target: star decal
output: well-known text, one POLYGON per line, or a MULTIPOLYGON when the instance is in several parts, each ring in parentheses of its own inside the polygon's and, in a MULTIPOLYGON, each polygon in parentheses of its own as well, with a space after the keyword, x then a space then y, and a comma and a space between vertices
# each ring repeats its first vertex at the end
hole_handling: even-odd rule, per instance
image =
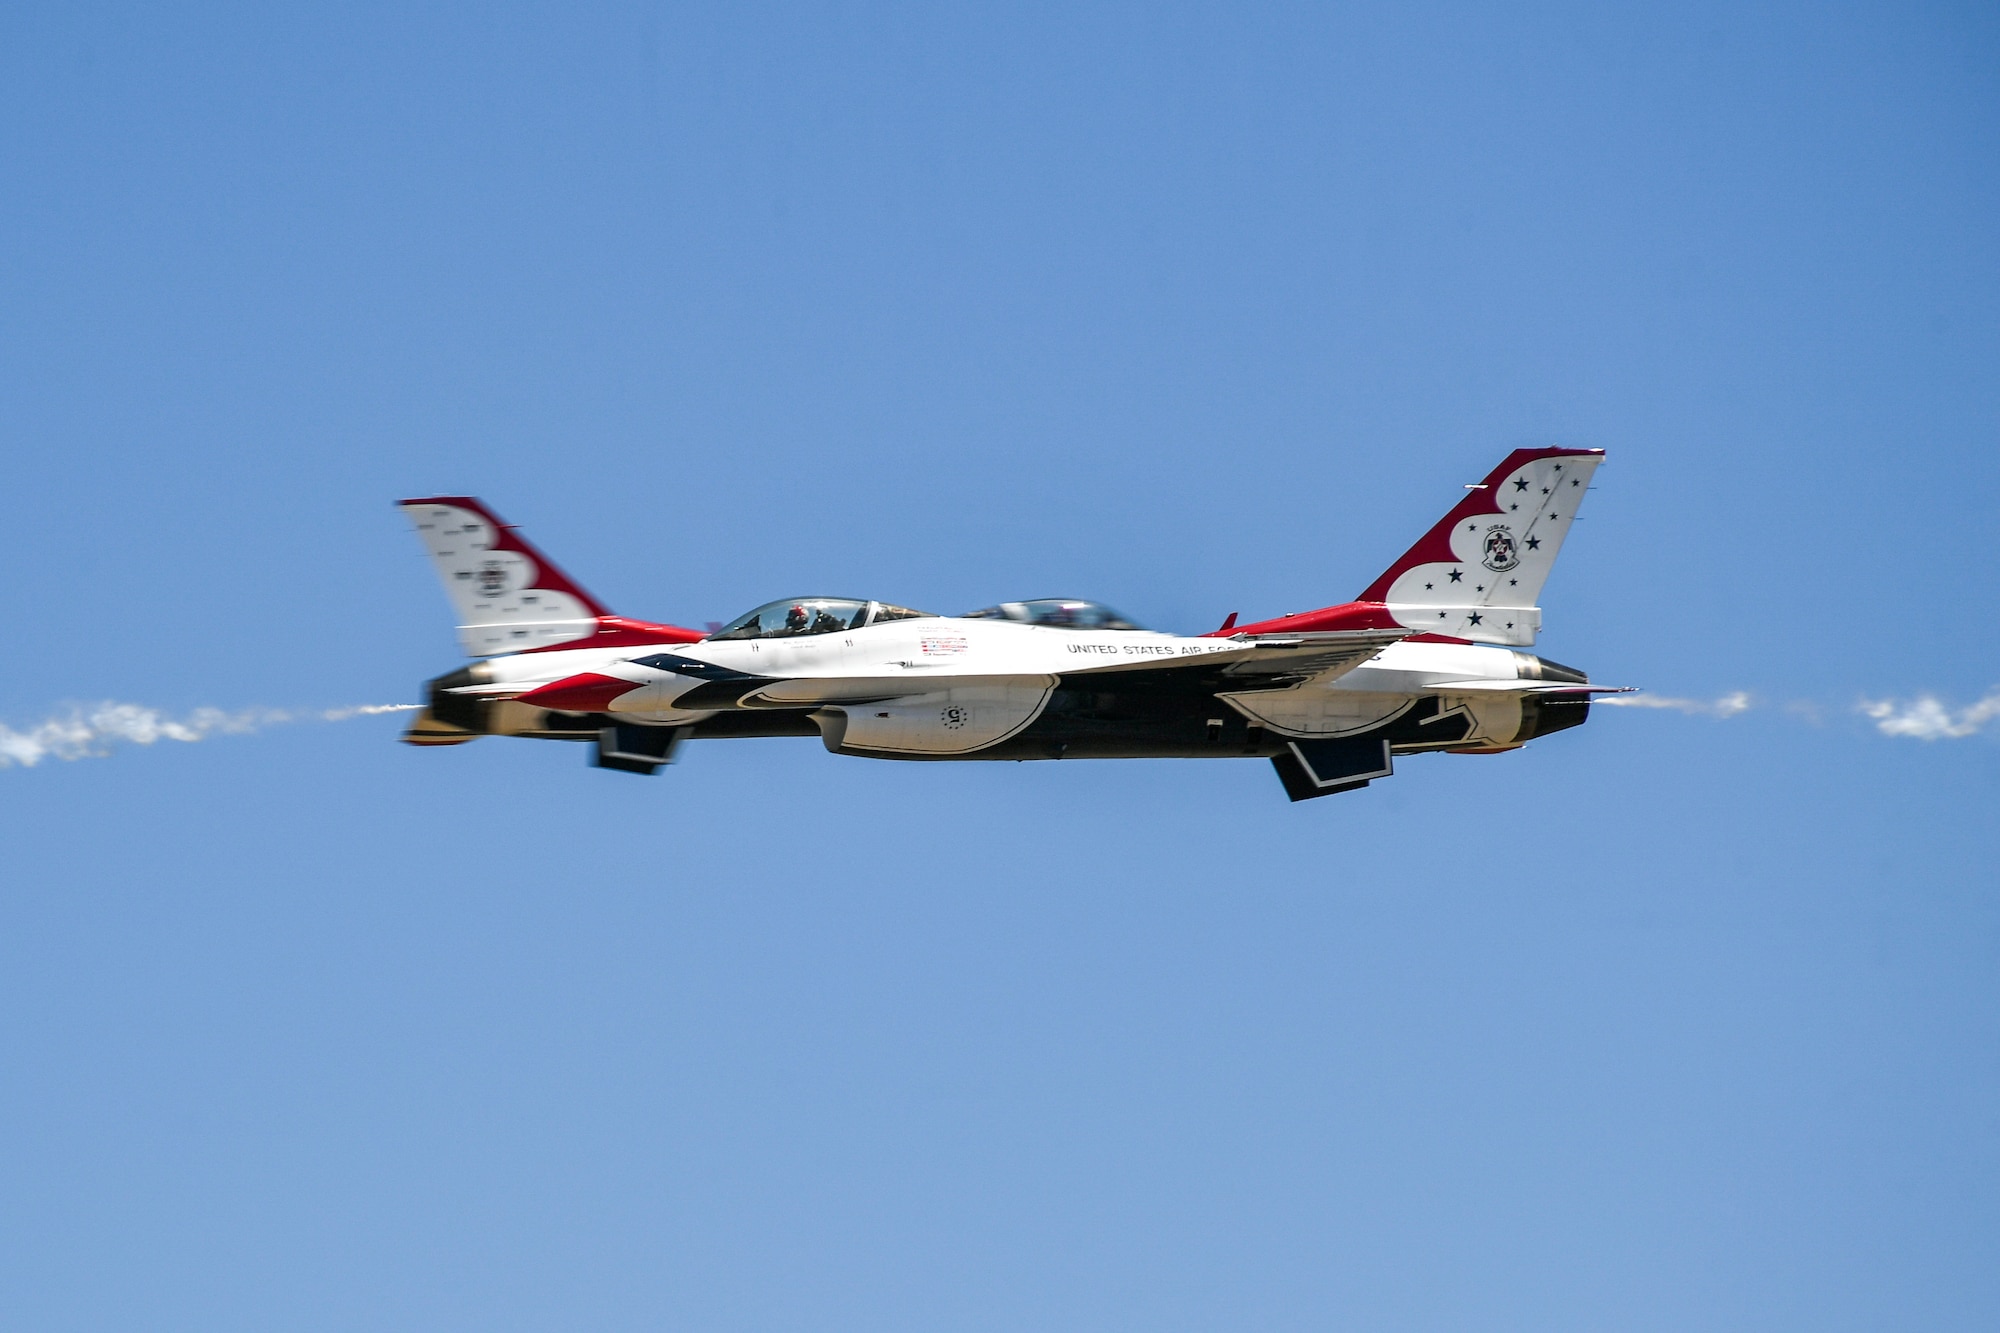
POLYGON ((1479 613, 1473 613, 1468 618, 1468 625, 1477 625, 1481 623, 1482 618, 1479 613))
POLYGON ((1518 579, 1511 579, 1510 577, 1509 584, 1511 586, 1518 586, 1518 579))
POLYGON ((1538 550, 1540 543, 1539 539, 1535 537, 1530 537, 1526 539, 1526 544, 1530 550, 1538 550))
POLYGON ((1518 503, 1512 503, 1509 507, 1510 510, 1517 511, 1519 507, 1518 503))
POLYGON ((1580 486, 1580 479, 1572 479, 1571 483, 1573 487, 1580 486))
POLYGON ((1551 520, 1560 520, 1560 514, 1558 513, 1551 513, 1551 520))
POLYGON ((1476 524, 1468 523, 1468 531, 1476 531, 1476 524))
POLYGON ((1542 488, 1541 493, 1546 496, 1550 493, 1549 488, 1542 488))
POLYGON ((1462 571, 1454 569, 1450 571, 1448 577, 1451 582, 1457 583, 1462 581, 1462 571))
POLYGON ((1510 630, 1514 628, 1514 622, 1506 622, 1506 628, 1510 629, 1510 630))
POLYGON ((1514 483, 1517 491, 1523 491, 1527 489, 1528 483, 1525 478, 1517 478, 1514 483))
POLYGON ((1432 590, 1435 584, 1427 582, 1424 586, 1426 590, 1432 590))
POLYGON ((1483 585, 1476 585, 1476 591, 1483 592, 1484 590, 1483 585))

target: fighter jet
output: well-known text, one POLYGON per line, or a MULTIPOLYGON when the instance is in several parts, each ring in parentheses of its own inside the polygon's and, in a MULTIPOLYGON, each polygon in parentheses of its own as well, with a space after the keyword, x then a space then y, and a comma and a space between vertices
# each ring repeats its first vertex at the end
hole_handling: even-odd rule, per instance
POLYGON ((864 597, 800 596, 770 602, 705 631, 615 616, 474 497, 434 497, 401 501, 446 586, 470 665, 429 681, 426 706, 403 739, 417 745, 453 745, 487 734, 583 742, 597 767, 649 776, 673 761, 687 740, 816 735, 835 754, 879 759, 982 760, 1253 757, 1268 760, 1294 802, 1359 789, 1392 774, 1395 756, 1426 752, 1493 755, 1586 721, 1596 687, 1583 672, 1526 652, 1541 628, 1540 592, 1603 455, 1599 450, 1517 449, 1353 601, 1240 625, 1233 611, 1217 629, 1193 637, 1142 628, 1102 603, 1066 597, 1008 601, 950 617, 864 597))

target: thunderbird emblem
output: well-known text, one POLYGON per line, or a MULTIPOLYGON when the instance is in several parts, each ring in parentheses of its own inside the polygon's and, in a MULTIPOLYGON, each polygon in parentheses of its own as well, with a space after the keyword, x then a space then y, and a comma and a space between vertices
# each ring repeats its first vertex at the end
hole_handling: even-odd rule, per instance
POLYGON ((1505 526, 1497 525, 1488 529, 1483 544, 1482 564, 1496 572, 1504 572, 1514 568, 1519 564, 1518 545, 1511 531, 1505 526))

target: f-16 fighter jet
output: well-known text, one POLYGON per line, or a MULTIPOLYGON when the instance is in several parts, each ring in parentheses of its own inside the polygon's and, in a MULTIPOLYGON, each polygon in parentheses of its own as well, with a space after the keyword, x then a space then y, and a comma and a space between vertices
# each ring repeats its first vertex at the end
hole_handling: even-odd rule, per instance
POLYGON ((1239 626, 1233 612, 1216 631, 1190 637, 1144 629, 1101 603, 1063 597, 1010 601, 951 617, 860 597, 800 596, 766 603, 708 632, 614 616, 476 498, 438 497, 402 501, 457 610, 461 646, 478 662, 430 681, 427 706, 403 739, 417 745, 450 745, 493 734, 585 742, 598 767, 653 775, 689 740, 815 735, 835 754, 881 759, 976 760, 1259 757, 1269 761, 1294 802, 1357 789, 1391 774, 1394 756, 1426 751, 1491 755, 1586 721, 1593 692, 1585 673, 1525 652, 1541 629, 1539 594, 1603 452, 1548 447, 1515 451, 1353 601, 1239 626))

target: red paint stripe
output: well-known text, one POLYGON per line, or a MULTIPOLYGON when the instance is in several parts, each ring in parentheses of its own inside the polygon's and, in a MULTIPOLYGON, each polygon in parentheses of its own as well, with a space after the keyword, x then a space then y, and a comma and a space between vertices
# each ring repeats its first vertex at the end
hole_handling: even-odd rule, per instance
POLYGON ((597 712, 606 710, 614 699, 641 687, 634 682, 593 673, 581 673, 538 687, 517 697, 517 701, 537 707, 567 712, 597 712))
POLYGON ((1403 628, 1389 613, 1387 607, 1379 603, 1362 601, 1342 604, 1246 625, 1238 625, 1229 630, 1219 630, 1202 637, 1228 637, 1235 634, 1259 635, 1323 631, 1403 628))

